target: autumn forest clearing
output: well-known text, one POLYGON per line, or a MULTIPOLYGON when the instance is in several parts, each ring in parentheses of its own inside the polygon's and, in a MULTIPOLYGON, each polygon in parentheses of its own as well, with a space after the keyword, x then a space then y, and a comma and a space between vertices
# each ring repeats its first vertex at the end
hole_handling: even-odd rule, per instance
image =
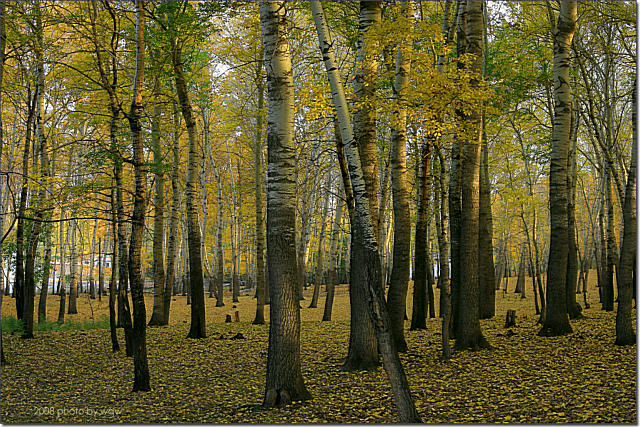
MULTIPOLYGON (((267 353, 268 325, 251 325, 256 299, 242 295, 237 305, 241 323, 224 323, 225 314, 234 314, 233 306, 215 307, 214 299, 206 299, 207 339, 184 340, 188 327, 188 308, 184 296, 174 296, 173 315, 168 328, 150 328, 147 335, 151 380, 155 387, 149 394, 130 393, 131 365, 123 353, 111 353, 108 329, 36 333, 35 341, 27 342, 15 335, 5 336, 5 347, 11 363, 3 372, 1 415, 4 423, 46 422, 109 423, 165 422, 246 423, 266 422, 277 423, 320 422, 341 423, 364 422, 396 422, 390 390, 381 367, 371 372, 344 372, 339 369, 345 359, 348 340, 349 303, 346 285, 338 285, 333 322, 321 322, 322 308, 307 308, 311 294, 309 288, 301 305, 301 345, 302 371, 313 399, 280 409, 261 408, 267 353), (65 414, 63 409, 115 410, 110 414, 65 414), (246 339, 228 339, 240 332, 246 339), (53 408, 53 414, 43 413, 42 408, 53 408)), ((536 335, 538 327, 531 296, 524 299, 514 292, 516 278, 510 278, 509 293, 496 295, 496 318, 482 321, 482 327, 495 349, 473 353, 461 352, 445 363, 439 360, 440 343, 439 318, 429 319, 426 330, 406 331, 410 351, 401 357, 423 421, 431 423, 477 422, 482 423, 592 423, 636 423, 636 347, 614 346, 614 315, 594 308, 585 311, 587 318, 572 323, 575 334, 550 340, 536 335), (517 310, 517 327, 503 328, 506 309, 517 310)), ((89 297, 78 299, 78 314, 69 317, 77 320, 90 318, 89 297)), ((96 318, 108 314, 106 299, 91 302, 96 318)), ((587 296, 593 304, 597 289, 591 280, 587 296)), ((4 301, 3 313, 12 313, 12 300, 4 301)), ((532 293, 531 280, 527 278, 527 292, 532 293)))
POLYGON ((630 1, 529 0, 207 1, 100 1, 0 0, 0 271, 2 422, 88 423, 355 422, 448 423, 636 423, 637 280, 637 3, 630 1))

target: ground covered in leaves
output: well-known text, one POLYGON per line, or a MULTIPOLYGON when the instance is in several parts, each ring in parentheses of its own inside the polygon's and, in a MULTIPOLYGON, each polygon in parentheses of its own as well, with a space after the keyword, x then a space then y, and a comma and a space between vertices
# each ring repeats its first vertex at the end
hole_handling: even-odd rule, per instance
MULTIPOLYGON (((133 363, 123 352, 112 353, 107 329, 36 332, 36 338, 27 341, 8 333, 2 336, 9 364, 2 369, 2 423, 200 423, 234 423, 396 422, 395 410, 384 370, 350 373, 339 371, 347 351, 349 324, 347 285, 339 286, 333 322, 321 322, 324 292, 318 308, 308 309, 312 288, 305 291, 306 301, 302 301, 302 355, 304 379, 314 399, 279 409, 264 409, 260 406, 264 390, 268 325, 251 325, 256 300, 244 295, 234 309, 229 297, 225 307, 214 308, 214 300, 207 299, 208 338, 199 340, 187 339, 189 311, 182 296, 174 297, 171 326, 147 329, 152 392, 132 393, 133 363), (223 323, 225 315, 239 311, 241 322, 223 323), (241 332, 245 339, 228 339, 241 332)), ((614 345, 615 312, 600 312, 595 286, 589 295, 591 308, 584 311, 588 318, 572 321, 574 333, 560 338, 538 338, 539 327, 533 308, 533 295, 529 283, 527 298, 500 291, 496 296, 496 318, 482 321, 483 331, 494 349, 475 352, 454 352, 451 362, 440 362, 440 319, 429 319, 427 330, 406 332, 410 352, 401 355, 421 418, 429 423, 636 423, 636 346, 620 347, 614 345), (506 309, 517 309, 517 328, 503 328, 506 309)), ((90 302, 85 294, 79 297, 79 315, 66 316, 76 320, 104 315, 108 300, 90 302)), ((5 296, 2 315, 11 315, 16 302, 5 296)), ((59 296, 50 296, 49 315, 54 320, 59 296)), ((146 303, 149 317, 152 305, 150 298, 146 303)), ((118 335, 123 346, 121 329, 118 335)))

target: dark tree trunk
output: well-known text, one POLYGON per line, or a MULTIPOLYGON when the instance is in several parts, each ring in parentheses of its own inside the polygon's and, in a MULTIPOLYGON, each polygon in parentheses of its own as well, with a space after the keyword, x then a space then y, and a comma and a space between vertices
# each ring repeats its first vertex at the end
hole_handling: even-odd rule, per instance
POLYGON ((141 253, 144 227, 146 204, 146 169, 143 148, 141 118, 143 112, 142 95, 144 76, 144 62, 145 48, 144 27, 144 6, 142 0, 136 0, 136 65, 134 79, 132 102, 128 118, 132 136, 133 159, 135 188, 134 193, 134 206, 131 220, 132 226, 129 249, 129 276, 133 308, 133 320, 132 339, 134 370, 134 380, 133 391, 151 391, 146 346, 146 313, 144 297, 144 281, 141 264, 141 253))
POLYGON ((189 139, 189 149, 187 173, 187 180, 185 189, 186 197, 186 215, 189 261, 189 278, 191 295, 191 323, 188 338, 206 338, 204 294, 204 288, 201 255, 200 230, 198 222, 198 198, 196 177, 199 170, 199 160, 201 155, 197 138, 196 126, 183 69, 182 48, 183 41, 176 34, 172 41, 172 58, 176 88, 189 139))
POLYGON ((634 84, 632 117, 634 125, 631 159, 626 186, 624 204, 622 216, 624 228, 620 259, 620 268, 618 282, 618 303, 616 319, 616 345, 631 345, 636 344, 636 335, 633 328, 634 322, 631 309, 635 281, 634 277, 637 239, 636 214, 637 147, 638 141, 636 114, 637 102, 637 80, 634 84))
POLYGON ((427 242, 427 213, 429 206, 428 194, 429 176, 429 167, 431 159, 431 142, 429 141, 423 144, 420 155, 420 176, 417 218, 415 233, 415 247, 414 262, 415 268, 413 280, 414 284, 412 316, 410 330, 426 329, 427 304, 428 305, 426 284, 427 276, 427 262, 426 258, 427 242))
POLYGON ((491 207, 491 192, 488 168, 488 145, 484 127, 484 118, 483 121, 483 133, 481 153, 480 178, 479 189, 479 217, 478 258, 479 292, 480 296, 479 305, 479 313, 480 319, 487 319, 495 316, 495 272, 493 256, 493 225, 491 207))

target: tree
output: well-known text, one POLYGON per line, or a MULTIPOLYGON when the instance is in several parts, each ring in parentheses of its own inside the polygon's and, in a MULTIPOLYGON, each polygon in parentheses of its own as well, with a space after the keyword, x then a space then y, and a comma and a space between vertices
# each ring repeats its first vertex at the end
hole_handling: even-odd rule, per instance
POLYGON ((143 111, 143 92, 145 53, 145 27, 144 4, 143 0, 136 0, 135 5, 136 24, 135 28, 136 56, 132 99, 130 110, 127 116, 131 130, 135 179, 134 206, 131 220, 132 224, 129 248, 129 276, 133 307, 133 328, 131 333, 134 365, 134 380, 133 391, 151 391, 146 346, 146 312, 144 298, 144 282, 141 266, 141 254, 146 205, 146 168, 143 148, 141 118, 143 111))
MULTIPOLYGON (((364 165, 362 170, 366 194, 369 202, 373 232, 378 235, 378 178, 374 100, 373 92, 376 82, 376 65, 375 54, 376 46, 367 37, 368 32, 381 24, 381 1, 361 1, 358 28, 358 46, 356 58, 356 75, 354 79, 354 90, 361 103, 354 115, 354 137, 358 152, 364 165)), ((375 331, 367 314, 365 287, 364 279, 367 275, 361 270, 363 257, 361 246, 356 246, 353 237, 351 238, 349 287, 350 311, 350 333, 348 354, 342 369, 347 371, 375 369, 379 364, 379 359, 375 331)), ((350 211, 352 234, 355 230, 353 215, 355 211, 350 211)), ((349 144, 350 142, 342 136, 343 144, 349 144)), ((345 182, 345 189, 350 185, 345 182)))
MULTIPOLYGON (((180 37, 179 29, 176 22, 179 17, 177 10, 173 10, 169 22, 169 26, 172 33, 172 61, 176 88, 189 139, 189 151, 187 171, 187 179, 185 192, 186 196, 186 211, 187 233, 189 256, 189 279, 191 290, 191 324, 188 338, 202 338, 206 337, 204 295, 204 287, 202 269, 200 235, 200 228, 198 222, 198 197, 196 181, 201 155, 197 139, 196 125, 192 107, 189 97, 183 67, 182 48, 184 41, 180 37)), ((181 9, 182 5, 173 5, 177 9, 181 9)))
POLYGON ((391 171, 393 202, 394 234, 393 265, 387 300, 392 332, 397 350, 401 352, 407 351, 407 344, 404 337, 404 319, 406 308, 406 300, 409 276, 409 269, 411 232, 406 159, 407 129, 407 104, 413 40, 412 36, 413 16, 413 3, 405 0, 402 4, 402 28, 406 38, 398 44, 393 92, 395 104, 392 123, 391 171))
POLYGON ((577 9, 577 2, 573 0, 561 0, 560 11, 554 36, 554 59, 553 63, 554 103, 553 133, 549 182, 549 196, 551 228, 549 255, 550 259, 547 276, 546 312, 539 336, 557 336, 573 332, 567 315, 566 294, 566 279, 568 248, 567 181, 567 161, 570 137, 572 98, 569 73, 571 56, 571 44, 576 27, 577 9))
POLYGON ((407 379, 397 351, 390 327, 390 321, 381 280, 381 268, 375 231, 371 214, 371 209, 367 196, 361 160, 355 145, 355 140, 344 90, 339 74, 321 2, 317 0, 311 0, 311 9, 318 36, 320 50, 331 87, 333 104, 339 124, 348 167, 354 202, 353 212, 351 216, 353 249, 358 249, 360 257, 352 259, 359 263, 363 276, 359 292, 366 297, 369 318, 374 327, 383 362, 393 393, 400 421, 406 423, 421 421, 414 404, 407 379))
POLYGON ((300 352, 300 322, 298 285, 296 280, 295 209, 295 181, 294 177, 295 147, 293 140, 293 83, 290 52, 288 43, 284 1, 260 2, 260 14, 268 88, 268 112, 267 135, 268 167, 267 194, 267 257, 271 302, 270 311, 269 342, 264 406, 269 407, 288 404, 292 402, 312 398, 305 386, 301 371, 300 352))
MULTIPOLYGON (((463 122, 465 132, 462 149, 461 194, 460 259, 464 261, 464 266, 460 266, 460 281, 457 285, 459 289, 459 304, 455 349, 464 349, 491 348, 481 332, 479 320, 478 246, 479 226, 479 193, 480 159, 482 139, 482 113, 474 107, 463 122)), ((477 1, 468 1, 467 9, 466 53, 473 55, 469 68, 474 75, 471 79, 471 88, 478 88, 482 79, 483 44, 482 40, 483 28, 483 16, 482 9, 485 2, 477 1)))
POLYGON ((633 136, 631 160, 626 186, 623 213, 623 219, 624 231, 620 259, 620 266, 618 282, 618 303, 616 319, 616 345, 632 345, 636 343, 636 335, 633 328, 633 321, 631 315, 631 310, 633 290, 634 272, 636 265, 635 261, 637 248, 636 209, 637 151, 638 140, 636 115, 637 101, 637 76, 634 82, 632 109, 633 136))

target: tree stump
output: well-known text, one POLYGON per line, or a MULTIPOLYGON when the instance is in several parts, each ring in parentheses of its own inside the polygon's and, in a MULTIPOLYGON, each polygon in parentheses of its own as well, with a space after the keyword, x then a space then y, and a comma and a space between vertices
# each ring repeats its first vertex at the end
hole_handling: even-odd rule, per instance
POLYGON ((506 317, 505 325, 504 327, 506 328, 511 327, 515 327, 516 325, 516 311, 514 310, 507 310, 506 317))
POLYGON ((236 322, 240 322, 240 318, 239 311, 235 311, 234 315, 235 315, 234 321, 236 322))
POLYGON ((232 321, 231 315, 229 314, 227 314, 225 319, 225 323, 231 323, 232 321))

